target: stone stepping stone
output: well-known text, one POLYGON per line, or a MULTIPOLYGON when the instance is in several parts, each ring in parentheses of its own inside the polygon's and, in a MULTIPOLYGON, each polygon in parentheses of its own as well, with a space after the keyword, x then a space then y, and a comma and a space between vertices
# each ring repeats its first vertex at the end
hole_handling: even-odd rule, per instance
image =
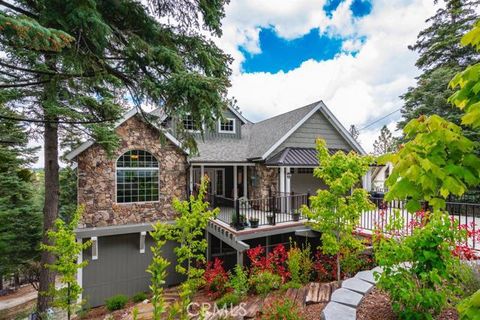
POLYGON ((345 288, 359 293, 363 295, 367 294, 373 287, 373 284, 354 277, 343 281, 342 284, 342 288, 345 288))
POLYGON ((353 291, 344 288, 340 288, 336 290, 335 290, 332 295, 331 297, 331 301, 337 302, 351 307, 356 308, 360 303, 363 297, 363 295, 353 291))
POLYGON ((322 312, 322 317, 320 317, 324 320, 355 320, 356 318, 356 309, 347 306, 339 303, 333 302, 329 302, 325 308, 322 312))
POLYGON ((374 284, 378 283, 377 282, 375 279, 374 272, 370 270, 371 271, 361 271, 356 274, 355 277, 367 282, 374 284))

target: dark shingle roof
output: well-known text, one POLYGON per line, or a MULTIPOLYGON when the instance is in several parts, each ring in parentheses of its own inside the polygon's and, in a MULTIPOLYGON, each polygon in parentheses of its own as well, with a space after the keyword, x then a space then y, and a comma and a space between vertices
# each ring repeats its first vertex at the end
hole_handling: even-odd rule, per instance
POLYGON ((257 158, 262 157, 264 153, 280 139, 293 127, 318 105, 318 101, 311 104, 271 118, 265 120, 254 124, 251 130, 249 146, 248 158, 257 158))

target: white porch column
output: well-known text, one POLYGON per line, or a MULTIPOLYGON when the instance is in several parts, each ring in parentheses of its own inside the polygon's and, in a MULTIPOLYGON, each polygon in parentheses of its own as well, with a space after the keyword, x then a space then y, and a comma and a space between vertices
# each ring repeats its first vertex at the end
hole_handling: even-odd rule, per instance
POLYGON ((282 214, 284 211, 285 213, 285 204, 283 196, 284 196, 285 192, 285 169, 284 167, 280 167, 280 201, 281 205, 280 205, 282 214))
POLYGON ((248 182, 247 176, 248 168, 245 164, 243 167, 243 194, 245 198, 248 198, 248 192, 247 188, 248 182))
POLYGON ((279 168, 280 172, 280 192, 283 193, 285 192, 285 172, 284 167, 281 167, 279 168))
POLYGON ((291 186, 290 167, 286 167, 285 170, 286 170, 285 179, 285 193, 286 197, 284 198, 286 203, 286 209, 289 214, 290 210, 290 204, 291 206, 290 200, 291 186))
POLYGON ((193 177, 193 165, 190 165, 189 175, 190 173, 189 182, 189 192, 192 193, 193 191, 193 182, 194 184, 193 177))
MULTIPOLYGON (((77 271, 77 282, 81 289, 83 286, 83 268, 78 268, 77 271)), ((83 261, 83 250, 79 252, 77 259, 77 264, 81 264, 83 261)), ((78 244, 83 244, 83 239, 81 238, 77 238, 76 240, 78 244)), ((77 302, 80 303, 81 303, 82 299, 82 293, 80 292, 77 302)))
POLYGON ((201 169, 200 176, 201 174, 200 179, 200 183, 204 177, 205 174, 204 165, 201 165, 200 167, 201 169))
POLYGON ((238 184, 237 179, 238 179, 237 172, 237 165, 234 165, 233 168, 233 184, 234 182, 233 191, 234 193, 233 198, 236 199, 238 198, 238 194, 237 185, 238 184))
POLYGON ((362 181, 362 187, 367 191, 371 191, 371 172, 370 170, 363 176, 362 181))

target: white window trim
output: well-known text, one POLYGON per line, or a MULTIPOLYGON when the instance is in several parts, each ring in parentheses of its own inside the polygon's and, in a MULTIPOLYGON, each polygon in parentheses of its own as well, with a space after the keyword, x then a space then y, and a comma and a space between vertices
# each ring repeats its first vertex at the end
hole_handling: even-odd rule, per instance
MULTIPOLYGON (((182 118, 182 123, 184 127, 184 128, 187 132, 194 133, 200 133, 201 131, 202 130, 189 129, 185 128, 184 123, 184 118, 182 118)), ((205 126, 203 122, 201 126, 203 130, 205 130, 205 126)), ((186 113, 185 116, 191 116, 191 113, 186 113)), ((193 124, 193 118, 192 120, 192 126, 193 124)))
POLYGON ((155 203, 159 203, 160 201, 160 163, 156 157, 150 152, 146 150, 140 149, 129 149, 118 156, 115 162, 115 169, 113 173, 115 182, 114 195, 113 199, 115 204, 120 205, 142 204, 155 203), (158 200, 148 201, 125 202, 118 202, 117 199, 117 171, 120 170, 154 170, 154 167, 134 167, 130 168, 126 167, 117 167, 117 164, 118 160, 122 155, 131 150, 136 150, 148 152, 156 159, 157 159, 158 166, 157 171, 158 169, 158 200))
POLYGON ((235 134, 236 132, 236 119, 234 118, 226 118, 223 120, 231 121, 229 120, 233 121, 233 131, 223 130, 221 129, 222 119, 219 119, 218 122, 218 132, 221 133, 235 134))

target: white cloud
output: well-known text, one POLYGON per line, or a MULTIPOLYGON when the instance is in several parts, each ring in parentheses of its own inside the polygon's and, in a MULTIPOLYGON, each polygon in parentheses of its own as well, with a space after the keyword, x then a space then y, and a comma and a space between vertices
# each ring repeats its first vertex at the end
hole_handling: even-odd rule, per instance
MULTIPOLYGON (((235 0, 227 9, 227 15, 224 22, 224 35, 219 42, 220 46, 235 58, 230 94, 238 100, 238 104, 245 115, 253 120, 258 120, 284 112, 320 99, 324 101, 333 112, 346 127, 354 124, 360 127, 400 107, 401 103, 399 96, 405 92, 408 87, 414 84, 418 71, 414 65, 417 55, 408 50, 407 46, 415 41, 418 32, 424 28, 426 19, 435 13, 435 8, 431 0, 374 0, 371 14, 360 18, 354 18, 349 8, 351 0, 347 0, 334 11, 331 18, 327 17, 323 10, 324 1, 298 1, 268 0, 259 2, 251 0, 235 0), (258 32, 260 27, 273 26, 279 35, 288 39, 298 37, 309 32, 313 28, 318 28, 322 31, 342 36, 348 39, 343 46, 344 51, 331 60, 321 61, 307 60, 299 67, 288 72, 268 73, 263 72, 251 73, 242 73, 240 65, 244 58, 238 50, 238 46, 245 46, 251 53, 259 53, 258 32), (348 54, 353 50, 359 50, 355 56, 348 54)), ((379 123, 377 127, 362 134, 362 143, 368 151, 383 124, 379 123)))

